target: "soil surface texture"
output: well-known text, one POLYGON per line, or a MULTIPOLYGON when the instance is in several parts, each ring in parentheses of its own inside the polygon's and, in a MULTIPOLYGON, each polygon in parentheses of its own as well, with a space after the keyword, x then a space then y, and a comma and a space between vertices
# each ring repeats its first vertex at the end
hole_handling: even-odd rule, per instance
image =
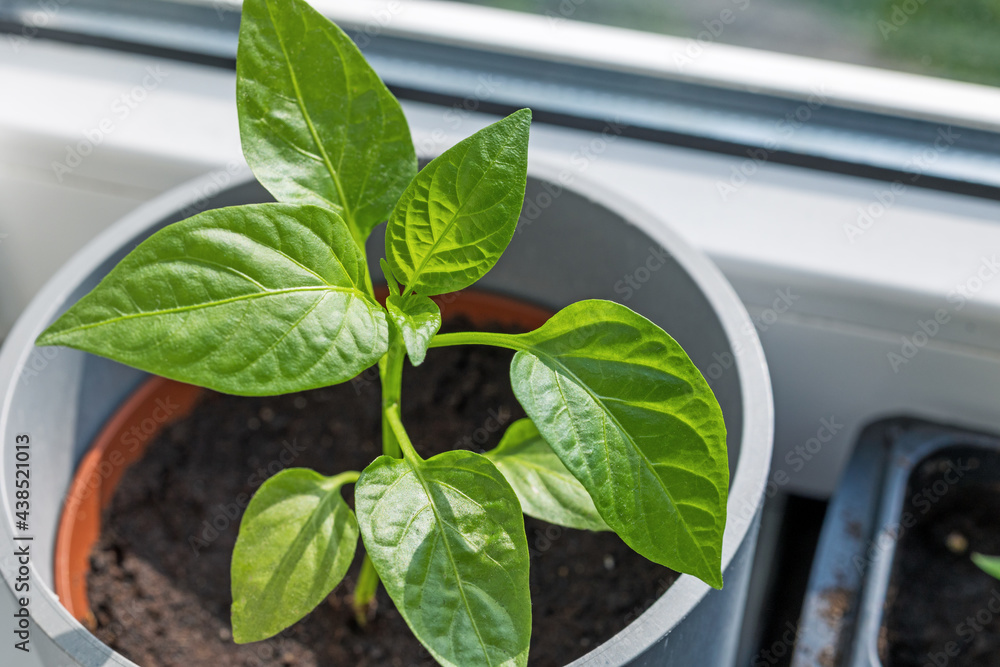
POLYGON ((936 456, 919 465, 910 480, 888 597, 884 624, 880 636, 879 651, 886 667, 994 667, 1000 664, 1000 582, 981 571, 970 559, 971 552, 1000 555, 1000 457, 993 453, 965 448, 947 456, 936 456))

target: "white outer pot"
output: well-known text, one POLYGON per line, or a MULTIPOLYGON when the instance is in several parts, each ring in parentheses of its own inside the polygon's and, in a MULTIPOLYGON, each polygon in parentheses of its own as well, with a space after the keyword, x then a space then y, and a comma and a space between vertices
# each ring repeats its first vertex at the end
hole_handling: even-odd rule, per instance
MULTIPOLYGON (((519 230, 498 265, 477 285, 555 309, 588 297, 620 301, 659 324, 679 341, 709 380, 721 404, 729 432, 731 483, 723 551, 724 589, 717 592, 689 574, 682 576, 644 613, 613 638, 574 662, 573 666, 624 665, 731 665, 735 659, 772 447, 774 407, 764 355, 750 319, 732 288, 713 264, 674 233, 664 219, 585 179, 575 177, 572 189, 557 186, 560 167, 533 164, 519 230), (638 289, 628 287, 627 276, 638 289)), ((72 349, 34 347, 36 335, 98 282, 129 250, 155 230, 201 209, 270 199, 254 180, 239 181, 206 204, 201 193, 219 190, 208 175, 164 194, 119 221, 82 249, 49 281, 18 320, 0 353, 0 495, 3 515, 0 519, 0 618, 9 618, 18 566, 14 559, 13 492, 16 435, 26 433, 32 439, 30 608, 32 654, 10 653, 20 666, 37 657, 42 665, 133 666, 133 662, 109 649, 67 613, 52 591, 55 534, 65 494, 79 460, 106 419, 145 376, 142 372, 72 349)), ((369 244, 370 265, 377 268, 383 240, 377 229, 369 244)), ((2 658, 13 642, 5 641, 0 647, 2 658)))

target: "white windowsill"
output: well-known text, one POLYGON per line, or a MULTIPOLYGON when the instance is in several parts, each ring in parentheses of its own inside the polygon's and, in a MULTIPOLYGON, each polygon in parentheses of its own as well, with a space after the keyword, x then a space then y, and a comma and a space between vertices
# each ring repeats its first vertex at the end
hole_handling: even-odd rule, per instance
MULTIPOLYGON (((531 159, 565 166, 568 172, 625 192, 646 208, 657 210, 687 238, 710 255, 726 273, 754 316, 762 317, 760 332, 774 377, 777 419, 776 467, 793 476, 787 489, 817 495, 830 493, 859 428, 878 416, 906 413, 1000 432, 1000 415, 993 400, 1000 388, 1000 279, 989 278, 961 309, 947 298, 960 286, 971 285, 984 260, 1000 252, 1000 203, 907 187, 854 243, 844 230, 891 185, 737 158, 538 124, 533 127, 531 159), (915 357, 893 372, 887 354, 901 349, 901 336, 913 336, 941 308, 950 319, 915 357), (846 426, 799 470, 794 447, 804 446, 830 416, 846 426), (755 173, 725 199, 718 188, 742 168, 755 173), (767 310, 790 288, 794 304, 781 314, 767 310)), ((0 202, 0 282, 8 287, 0 296, 0 330, 4 331, 40 284, 82 243, 138 203, 206 171, 226 172, 228 163, 241 163, 234 102, 234 74, 224 70, 36 40, 15 51, 0 37, 0 202), (51 164, 66 161, 68 148, 79 144, 107 118, 113 124, 90 155, 60 181, 51 164), (148 83, 150 68, 162 78, 125 117, 115 101, 148 83)), ((418 147, 428 156, 491 121, 490 117, 409 102, 405 106, 418 147)))

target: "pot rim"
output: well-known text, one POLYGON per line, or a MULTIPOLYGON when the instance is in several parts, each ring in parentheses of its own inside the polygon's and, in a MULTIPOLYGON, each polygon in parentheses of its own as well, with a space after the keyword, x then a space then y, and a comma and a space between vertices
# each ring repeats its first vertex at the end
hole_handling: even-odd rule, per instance
MULTIPOLYGON (((760 513, 773 446, 773 400, 765 356, 750 316, 721 271, 704 255, 676 233, 665 220, 585 175, 575 175, 569 184, 563 183, 564 163, 532 157, 528 171, 529 177, 562 185, 578 195, 608 209, 661 245, 694 281, 713 308, 730 345, 740 385, 743 412, 740 454, 730 486, 721 565, 724 573, 760 513)), ((211 172, 180 185, 136 208, 86 244, 45 284, 18 319, 0 351, 0 433, 6 434, 9 427, 11 397, 38 336, 55 317, 82 280, 98 268, 108 257, 157 222, 200 201, 200 194, 218 187, 211 172)), ((695 608, 713 588, 693 576, 684 574, 646 611, 614 637, 571 664, 581 665, 613 653, 616 661, 629 661, 657 642, 695 608)), ((71 656, 89 648, 97 650, 104 664, 139 667, 98 640, 58 602, 58 598, 39 575, 37 563, 31 562, 32 583, 41 594, 33 595, 31 615, 37 626, 71 656)), ((0 540, 12 550, 14 544, 8 475, 0 475, 0 540)), ((12 596, 14 589, 14 571, 5 560, 0 569, 12 596)), ((242 177, 235 177, 227 190, 254 181, 249 172, 242 177)))

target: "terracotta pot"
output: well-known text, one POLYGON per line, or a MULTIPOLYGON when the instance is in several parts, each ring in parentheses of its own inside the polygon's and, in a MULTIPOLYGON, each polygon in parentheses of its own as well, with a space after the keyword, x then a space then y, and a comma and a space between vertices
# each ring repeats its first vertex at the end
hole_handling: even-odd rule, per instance
MULTIPOLYGON (((141 458, 147 447, 166 426, 190 413, 204 389, 155 376, 145 381, 114 413, 101 430, 79 465, 71 483, 59 522, 55 550, 55 589, 60 601, 73 616, 91 630, 95 629, 96 622, 89 605, 87 586, 91 552, 100 535, 102 512, 110 503, 121 478, 128 466, 141 458)), ((476 325, 485 327, 494 323, 531 330, 540 326, 551 316, 552 311, 502 296, 475 290, 465 291, 434 297, 444 316, 465 315, 476 325)), ((377 287, 376 298, 383 303, 388 291, 383 287, 377 287)))

